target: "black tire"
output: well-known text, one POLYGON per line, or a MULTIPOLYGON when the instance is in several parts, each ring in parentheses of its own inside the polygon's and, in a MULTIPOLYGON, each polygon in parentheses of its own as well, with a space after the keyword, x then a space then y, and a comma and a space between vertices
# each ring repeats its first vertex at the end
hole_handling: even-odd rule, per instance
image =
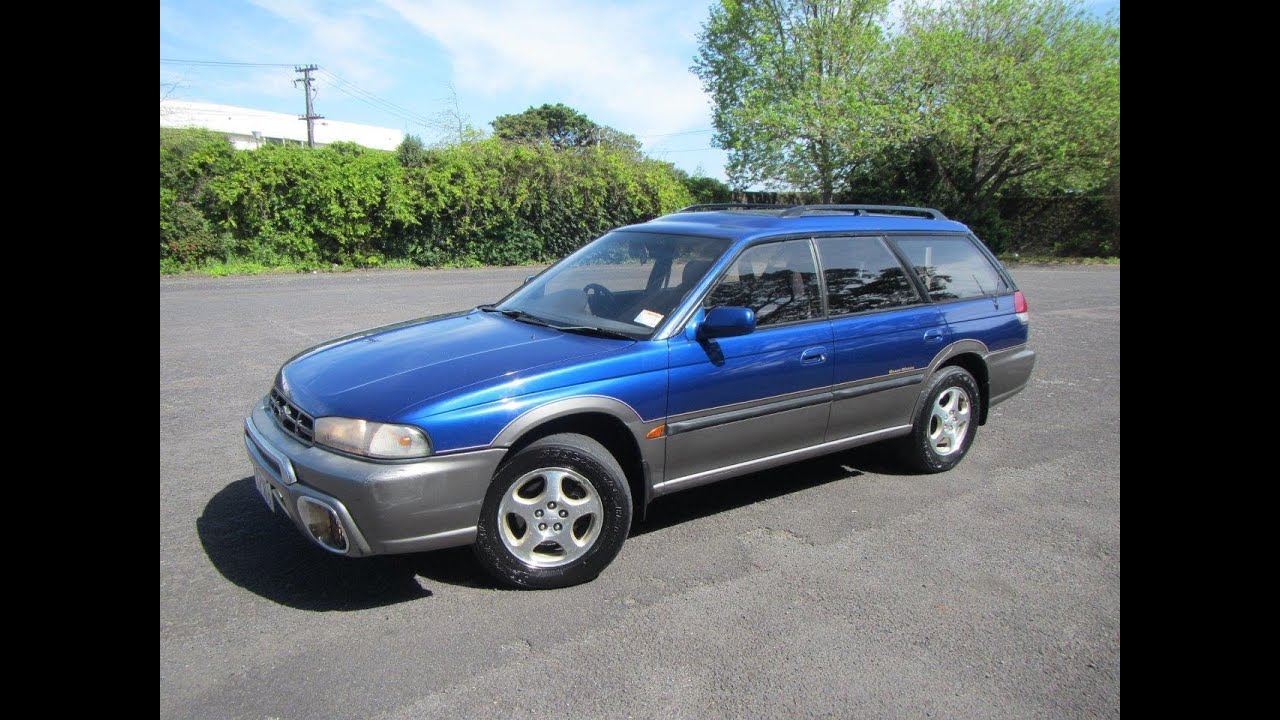
POLYGON ((934 374, 924 392, 924 399, 916 412, 911 433, 900 440, 899 449, 904 461, 911 469, 924 473, 938 473, 952 469, 964 458, 976 437, 981 409, 982 398, 978 384, 969 372, 959 366, 949 366, 941 369, 934 374), (934 407, 942 395, 952 388, 959 388, 968 398, 968 422, 962 440, 955 445, 955 449, 945 453, 936 450, 930 435, 935 430, 934 407))
MULTIPOLYGON (((517 452, 497 470, 485 498, 473 548, 480 562, 490 574, 505 584, 528 589, 546 589, 566 587, 593 580, 617 556, 629 532, 632 518, 632 496, 623 470, 611 453, 600 443, 583 435, 564 433, 542 438, 517 452), (525 524, 519 516, 503 517, 504 500, 510 505, 509 494, 515 494, 517 482, 522 488, 537 487, 542 469, 562 468, 588 481, 591 487, 585 487, 571 477, 565 479, 565 487, 587 492, 585 498, 594 490, 601 512, 579 518, 595 539, 585 548, 580 556, 568 561, 555 557, 556 548, 563 557, 568 546, 559 544, 567 536, 558 535, 536 544, 536 548, 549 547, 552 555, 535 554, 535 562, 566 562, 561 565, 548 567, 528 562, 507 545, 518 529, 537 541, 536 528, 525 524), (512 523, 505 529, 499 525, 503 522, 512 523)), ((566 494, 557 508, 543 508, 541 500, 529 503, 553 522, 559 517, 551 515, 571 510, 573 498, 566 494)), ((576 533, 578 526, 568 522, 566 532, 576 533)))

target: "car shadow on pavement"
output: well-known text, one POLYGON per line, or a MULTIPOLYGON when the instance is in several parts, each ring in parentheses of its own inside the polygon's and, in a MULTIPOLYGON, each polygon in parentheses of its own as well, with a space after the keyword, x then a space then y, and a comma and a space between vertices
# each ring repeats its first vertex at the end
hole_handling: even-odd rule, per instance
MULTIPOLYGON (((332 555, 311 544, 281 512, 268 513, 249 476, 232 482, 211 498, 196 523, 198 536, 214 567, 232 583, 273 601, 297 609, 316 611, 351 611, 379 607, 433 596, 433 592, 422 585, 419 579, 441 584, 490 590, 506 588, 493 581, 466 547, 421 553, 353 559, 332 555)), ((899 475, 905 473, 890 451, 881 446, 867 446, 685 491, 654 501, 645 520, 633 523, 631 536, 645 535, 691 520, 868 473, 899 475)))
POLYGON ((255 488, 251 476, 229 484, 209 501, 197 522, 197 532, 206 553, 217 570, 236 585, 286 606, 313 611, 343 611, 368 609, 431 596, 431 592, 417 582, 416 555, 351 559, 330 554, 308 542, 282 512, 269 513, 255 488))
POLYGON ((631 536, 639 536, 685 522, 834 482, 859 476, 868 472, 896 474, 893 455, 874 445, 832 454, 694 488, 656 499, 650 507, 645 520, 633 522, 631 536))

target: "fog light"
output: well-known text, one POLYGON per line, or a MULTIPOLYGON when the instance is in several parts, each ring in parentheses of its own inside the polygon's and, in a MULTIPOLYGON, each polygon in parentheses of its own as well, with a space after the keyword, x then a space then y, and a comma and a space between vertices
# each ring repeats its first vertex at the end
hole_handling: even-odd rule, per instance
POLYGON ((297 507, 303 524, 314 539, 325 548, 344 554, 348 549, 348 542, 342 525, 335 512, 328 506, 309 497, 304 496, 299 499, 297 507))

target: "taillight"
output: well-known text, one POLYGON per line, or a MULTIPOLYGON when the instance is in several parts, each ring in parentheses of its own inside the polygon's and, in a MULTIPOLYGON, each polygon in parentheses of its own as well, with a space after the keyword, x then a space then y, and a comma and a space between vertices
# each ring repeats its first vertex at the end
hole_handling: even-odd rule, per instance
POLYGON ((1017 317, 1022 324, 1027 324, 1029 321, 1028 303, 1022 291, 1015 291, 1013 298, 1014 308, 1017 317))

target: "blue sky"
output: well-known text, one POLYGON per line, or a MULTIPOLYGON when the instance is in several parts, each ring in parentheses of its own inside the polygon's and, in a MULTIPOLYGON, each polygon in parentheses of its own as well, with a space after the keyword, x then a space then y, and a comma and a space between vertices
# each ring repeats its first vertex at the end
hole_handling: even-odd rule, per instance
MULTIPOLYGON (((315 112, 333 119, 395 127, 433 142, 443 136, 439 119, 455 99, 472 124, 489 131, 492 118, 546 103, 564 102, 599 122, 639 137, 647 154, 724 180, 725 152, 711 147, 710 105, 697 77, 688 71, 697 47, 696 36, 711 4, 708 0, 644 0, 629 2, 578 0, 221 0, 160 0, 160 59, 249 63, 314 64, 321 66, 315 112)), ((300 114, 303 109, 303 91, 294 87, 292 67, 190 65, 160 63, 161 97, 222 103, 300 114)), ((1087 5, 1099 15, 1119 6, 1119 0, 1105 0, 1087 5)))

